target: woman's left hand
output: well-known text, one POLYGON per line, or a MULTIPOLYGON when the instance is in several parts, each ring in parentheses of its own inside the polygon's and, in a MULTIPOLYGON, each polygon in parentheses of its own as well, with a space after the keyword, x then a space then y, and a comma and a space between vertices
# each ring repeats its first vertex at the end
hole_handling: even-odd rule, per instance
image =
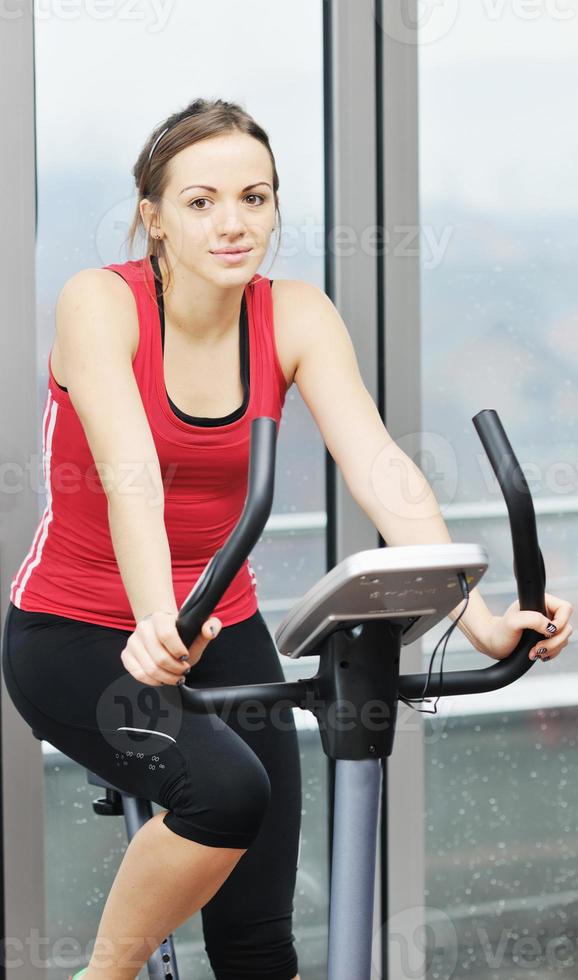
POLYGON ((491 617, 481 644, 484 652, 494 659, 501 660, 510 655, 516 647, 524 629, 528 628, 544 635, 544 639, 537 642, 529 652, 529 659, 553 660, 567 644, 573 631, 569 621, 573 611, 573 604, 545 592, 546 607, 549 617, 544 616, 538 612, 529 610, 521 611, 517 599, 511 604, 502 616, 495 615, 491 617))

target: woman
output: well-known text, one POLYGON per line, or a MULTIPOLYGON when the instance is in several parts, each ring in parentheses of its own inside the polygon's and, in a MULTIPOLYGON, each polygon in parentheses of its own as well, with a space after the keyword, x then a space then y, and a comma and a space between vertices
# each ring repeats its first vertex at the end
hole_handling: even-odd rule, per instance
MULTIPOLYGON (((295 380, 351 490, 390 545, 451 540, 425 478, 389 436, 361 379, 347 328, 324 292, 302 281, 270 281, 257 273, 279 214, 278 175, 267 135, 243 109, 229 102, 197 100, 152 133, 133 170, 140 200, 129 235, 131 246, 142 223, 147 233, 146 258, 77 273, 59 295, 44 430, 47 506, 30 550, 14 580, 4 634, 3 664, 8 690, 18 710, 37 732, 72 758, 130 792, 150 798, 167 808, 147 823, 129 844, 107 899, 84 980, 131 980, 163 938, 201 908, 206 948, 217 980, 299 980, 291 917, 298 855, 301 801, 298 742, 290 708, 279 724, 249 725, 240 712, 226 718, 182 713, 179 686, 232 685, 283 679, 276 649, 258 608, 255 575, 247 560, 188 651, 175 629, 176 614, 204 566, 237 521, 246 495, 250 423, 258 414, 280 419, 287 388, 295 380), (401 465, 426 491, 407 501, 392 479, 401 465), (211 640, 210 625, 222 628, 211 640)), ((496 659, 510 654, 526 626, 545 633, 544 651, 555 656, 569 640, 571 604, 548 595, 551 618, 510 607, 503 617, 492 616, 475 589, 459 625, 479 649, 496 659)))

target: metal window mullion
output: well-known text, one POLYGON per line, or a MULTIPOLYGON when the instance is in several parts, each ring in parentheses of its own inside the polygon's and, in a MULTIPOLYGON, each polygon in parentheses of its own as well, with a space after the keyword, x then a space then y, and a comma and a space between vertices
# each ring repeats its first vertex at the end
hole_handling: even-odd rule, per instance
MULTIPOLYGON (((378 345, 378 266, 368 242, 370 230, 377 225, 375 46, 375 29, 372 3, 367 0, 354 3, 324 3, 326 156, 326 291, 338 309, 350 333, 364 383, 376 403, 379 398, 378 345)), ((351 496, 341 474, 328 459, 328 532, 331 538, 328 555, 331 566, 353 552, 378 546, 379 536, 373 524, 351 496)), ((381 919, 381 885, 376 875, 374 930, 377 937, 375 951, 378 957, 381 919)), ((330 806, 333 798, 333 764, 329 763, 330 806)), ((330 840, 333 823, 329 818, 330 840)))
MULTIPOLYGON (((383 307, 383 403, 380 407, 388 432, 396 439, 410 433, 421 433, 419 212, 418 155, 418 44, 397 41, 396 21, 400 7, 385 0, 375 0, 376 28, 378 33, 380 70, 378 98, 382 133, 381 180, 386 239, 382 261, 383 307)), ((415 937, 420 936, 425 900, 425 800, 424 772, 425 756, 422 716, 400 703, 393 753, 387 763, 387 854, 384 866, 387 872, 387 916, 389 939, 384 956, 384 978, 396 976, 401 964, 411 963, 414 976, 425 975, 425 958, 415 937)), ((419 641, 403 649, 402 673, 422 670, 422 649, 419 641)), ((416 25, 419 21, 416 0, 404 4, 406 22, 416 25)))

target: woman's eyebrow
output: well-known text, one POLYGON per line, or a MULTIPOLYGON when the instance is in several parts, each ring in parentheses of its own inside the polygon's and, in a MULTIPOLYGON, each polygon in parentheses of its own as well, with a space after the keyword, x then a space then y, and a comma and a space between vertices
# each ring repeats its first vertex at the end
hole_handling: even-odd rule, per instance
MULTIPOLYGON (((180 194, 187 190, 195 188, 200 188, 214 193, 218 193, 218 190, 216 188, 205 185, 189 185, 181 190, 179 193, 180 194)), ((248 185, 247 187, 243 188, 242 193, 249 190, 262 184, 266 184, 266 186, 271 187, 269 183, 265 181, 261 181, 256 183, 248 185)))

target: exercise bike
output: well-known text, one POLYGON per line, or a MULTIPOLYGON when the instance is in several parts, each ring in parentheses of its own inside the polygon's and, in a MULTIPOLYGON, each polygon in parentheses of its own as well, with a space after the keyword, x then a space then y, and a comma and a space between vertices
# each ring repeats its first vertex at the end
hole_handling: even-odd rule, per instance
MULTIPOLYGON (((516 648, 506 659, 483 669, 400 675, 400 648, 418 639, 459 605, 488 569, 488 555, 478 544, 455 543, 379 548, 357 552, 336 565, 297 602, 276 630, 275 639, 280 653, 291 658, 319 656, 317 675, 296 681, 204 689, 181 687, 183 709, 199 712, 217 712, 251 700, 270 709, 279 703, 312 711, 317 719, 324 753, 336 761, 328 943, 328 980, 371 980, 375 863, 383 760, 392 753, 399 698, 411 704, 427 697, 490 692, 514 682, 533 666, 527 655, 541 634, 526 629, 516 648)), ((271 509, 274 487, 276 422, 264 416, 252 422, 248 490, 242 515, 224 545, 211 558, 179 611, 175 625, 184 644, 189 647, 264 530, 271 509)), ((537 537, 535 515, 529 488, 496 411, 481 411, 472 419, 503 493, 508 510, 520 607, 545 613, 545 568, 537 537)), ((88 770, 88 783, 106 788, 106 796, 93 802, 95 813, 124 816, 128 841, 152 815, 151 801, 129 795, 88 770)), ((167 936, 146 963, 150 980, 180 980, 172 936, 167 936)))

